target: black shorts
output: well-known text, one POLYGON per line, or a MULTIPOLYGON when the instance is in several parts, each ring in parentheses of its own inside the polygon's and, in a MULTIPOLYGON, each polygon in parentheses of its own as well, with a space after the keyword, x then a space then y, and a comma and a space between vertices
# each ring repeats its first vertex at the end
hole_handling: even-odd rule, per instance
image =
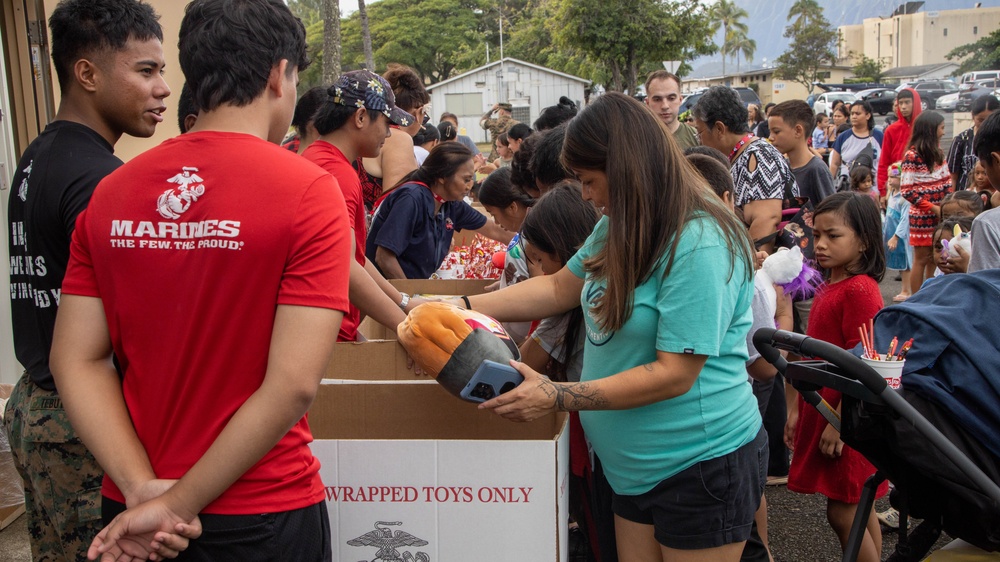
MULTIPOLYGON (((296 562, 332 562, 332 546, 328 511, 324 501, 311 506, 286 512, 244 515, 199 514, 204 531, 200 538, 191 541, 189 547, 174 560, 184 562, 196 562, 227 561, 240 562, 273 561, 278 560, 296 562)), ((125 505, 103 496, 102 515, 106 526, 116 516, 125 510, 125 505)))
POLYGON ((613 495, 612 508, 615 514, 629 521, 654 526, 654 536, 659 543, 669 548, 684 550, 700 550, 746 541, 750 535, 755 513, 759 506, 766 481, 768 461, 767 433, 761 428, 751 442, 726 455, 698 463, 661 482, 648 492, 637 496, 613 495))

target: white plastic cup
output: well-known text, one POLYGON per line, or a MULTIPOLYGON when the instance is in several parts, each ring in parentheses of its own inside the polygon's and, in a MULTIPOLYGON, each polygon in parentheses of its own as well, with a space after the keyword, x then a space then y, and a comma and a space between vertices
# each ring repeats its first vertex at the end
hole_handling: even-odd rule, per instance
POLYGON ((901 386, 901 375, 905 361, 894 361, 874 360, 862 357, 863 361, 877 372, 881 374, 890 388, 898 390, 901 386))

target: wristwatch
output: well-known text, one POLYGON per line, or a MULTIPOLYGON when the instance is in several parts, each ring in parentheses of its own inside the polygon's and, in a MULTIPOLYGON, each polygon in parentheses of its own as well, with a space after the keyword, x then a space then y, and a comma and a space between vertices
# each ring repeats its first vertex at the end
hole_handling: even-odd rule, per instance
POLYGON ((405 310, 409 303, 410 299, 410 295, 404 292, 401 292, 401 300, 398 304, 399 308, 405 311, 405 310))

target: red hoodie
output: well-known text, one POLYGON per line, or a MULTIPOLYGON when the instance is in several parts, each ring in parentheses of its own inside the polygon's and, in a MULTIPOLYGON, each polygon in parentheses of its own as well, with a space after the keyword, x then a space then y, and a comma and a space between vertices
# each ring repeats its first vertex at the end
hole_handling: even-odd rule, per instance
POLYGON ((906 151, 911 134, 912 124, 922 111, 919 93, 911 88, 905 88, 904 91, 910 91, 913 95, 913 107, 909 121, 903 118, 898 108, 896 110, 897 120, 883 131, 883 140, 879 159, 877 175, 878 181, 878 189, 880 194, 886 193, 885 185, 888 174, 888 167, 895 162, 901 161, 906 151))

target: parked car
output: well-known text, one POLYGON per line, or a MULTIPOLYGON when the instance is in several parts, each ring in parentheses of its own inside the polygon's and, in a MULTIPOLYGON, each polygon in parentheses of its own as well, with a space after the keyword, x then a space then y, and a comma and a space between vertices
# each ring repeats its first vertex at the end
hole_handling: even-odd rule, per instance
POLYGON ((959 88, 954 82, 947 80, 924 80, 922 81, 908 82, 900 84, 896 89, 897 94, 903 89, 908 87, 917 91, 920 96, 923 110, 935 107, 936 100, 943 95, 958 92, 959 88))
POLYGON ((959 94, 958 92, 945 95, 938 98, 935 109, 940 111, 951 112, 956 110, 959 94))
POLYGON ((996 88, 1000 87, 1000 79, 987 79, 976 81, 973 85, 971 89, 960 92, 956 106, 956 111, 969 111, 974 100, 985 95, 991 95, 996 88))
POLYGON ((988 79, 1000 79, 1000 70, 986 70, 984 71, 978 71, 968 72, 962 75, 959 81, 959 87, 960 91, 964 91, 972 89, 976 81, 988 79))
POLYGON ((694 106, 704 93, 702 91, 698 93, 693 93, 685 97, 682 102, 679 108, 678 113, 679 115, 693 108, 694 106))
MULTIPOLYGON (((752 89, 743 87, 736 87, 732 88, 739 96, 744 105, 754 104, 761 108, 762 103, 757 94, 752 89)), ((679 115, 693 108, 694 106, 704 93, 703 91, 690 94, 684 98, 679 109, 679 115)))
POLYGON ((763 109, 763 104, 756 92, 750 88, 744 87, 733 87, 745 105, 754 104, 763 109))
POLYGON ((885 115, 891 112, 896 95, 895 90, 884 88, 876 88, 859 91, 857 94, 858 98, 867 102, 872 106, 872 111, 880 115, 885 115))
POLYGON ((813 105, 814 114, 825 113, 829 115, 833 104, 836 100, 840 100, 849 105, 858 99, 857 95, 853 92, 837 91, 832 92, 826 92, 818 95, 813 105))

